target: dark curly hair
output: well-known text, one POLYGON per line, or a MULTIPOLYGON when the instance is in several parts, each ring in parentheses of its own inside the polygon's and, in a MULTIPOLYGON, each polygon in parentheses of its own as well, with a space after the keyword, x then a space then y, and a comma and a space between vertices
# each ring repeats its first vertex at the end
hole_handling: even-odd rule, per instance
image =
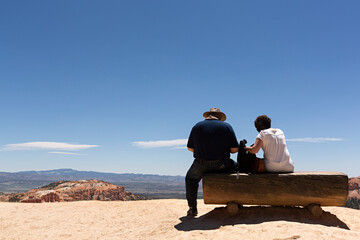
POLYGON ((261 116, 258 116, 254 122, 255 127, 259 133, 262 130, 267 129, 271 127, 271 120, 268 116, 264 115, 259 115, 261 116))

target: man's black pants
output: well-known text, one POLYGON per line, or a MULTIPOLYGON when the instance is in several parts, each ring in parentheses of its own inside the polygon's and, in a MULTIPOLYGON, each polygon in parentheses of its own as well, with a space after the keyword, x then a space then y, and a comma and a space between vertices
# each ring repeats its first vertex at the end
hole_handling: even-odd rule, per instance
POLYGON ((196 208, 197 206, 197 199, 198 189, 199 183, 204 173, 208 173, 212 172, 216 173, 221 172, 235 172, 235 164, 232 159, 214 160, 195 159, 193 163, 188 171, 186 175, 185 181, 186 185, 186 197, 188 202, 188 206, 196 208))

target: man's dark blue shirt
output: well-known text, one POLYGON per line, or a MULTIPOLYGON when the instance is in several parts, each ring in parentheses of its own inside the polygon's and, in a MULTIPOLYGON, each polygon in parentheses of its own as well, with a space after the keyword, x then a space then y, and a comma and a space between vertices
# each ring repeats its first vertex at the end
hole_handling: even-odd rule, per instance
POLYGON ((238 147, 238 143, 234 132, 230 124, 219 120, 203 120, 205 121, 198 122, 192 129, 188 140, 187 147, 194 149, 194 158, 197 158, 209 160, 226 159, 230 158, 230 148, 234 148, 238 147))

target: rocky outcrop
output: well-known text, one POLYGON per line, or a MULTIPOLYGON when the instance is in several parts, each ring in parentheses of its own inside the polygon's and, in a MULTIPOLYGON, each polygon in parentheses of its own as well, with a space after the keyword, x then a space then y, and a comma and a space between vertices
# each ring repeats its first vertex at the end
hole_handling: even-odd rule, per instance
POLYGON ((60 197, 58 193, 57 193, 53 190, 46 190, 42 191, 38 191, 34 193, 30 194, 29 195, 29 191, 20 201, 21 202, 33 203, 50 202, 58 202, 60 201, 60 197))
POLYGON ((12 193, 8 194, 0 195, 0 202, 19 202, 21 198, 26 194, 24 193, 12 193))
POLYGON ((355 177, 357 178, 350 178, 349 181, 349 193, 348 197, 351 198, 355 198, 360 199, 360 177, 355 177))
POLYGON ((130 192, 126 192, 124 187, 98 180, 82 180, 78 181, 61 181, 55 182, 41 188, 31 190, 25 193, 13 194, 9 194, 5 200, 10 201, 10 200, 19 202, 30 203, 53 202, 75 201, 84 200, 119 201, 137 200, 138 198, 131 193, 130 192))

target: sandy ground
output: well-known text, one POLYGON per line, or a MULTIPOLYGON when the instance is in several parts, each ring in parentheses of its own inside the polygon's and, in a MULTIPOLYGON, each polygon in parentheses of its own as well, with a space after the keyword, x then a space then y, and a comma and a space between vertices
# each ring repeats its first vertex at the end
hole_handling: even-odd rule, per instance
POLYGON ((36 240, 47 239, 106 239, 207 239, 271 239, 275 240, 308 239, 324 239, 328 240, 337 239, 360 239, 360 211, 341 207, 330 207, 324 208, 325 212, 320 218, 313 217, 306 209, 296 208, 269 207, 249 206, 242 208, 236 216, 230 216, 223 206, 205 205, 199 199, 199 216, 192 219, 184 218, 187 208, 186 200, 149 200, 148 201, 114 202, 88 201, 53 203, 0 203, 0 239, 32 239, 36 240))

